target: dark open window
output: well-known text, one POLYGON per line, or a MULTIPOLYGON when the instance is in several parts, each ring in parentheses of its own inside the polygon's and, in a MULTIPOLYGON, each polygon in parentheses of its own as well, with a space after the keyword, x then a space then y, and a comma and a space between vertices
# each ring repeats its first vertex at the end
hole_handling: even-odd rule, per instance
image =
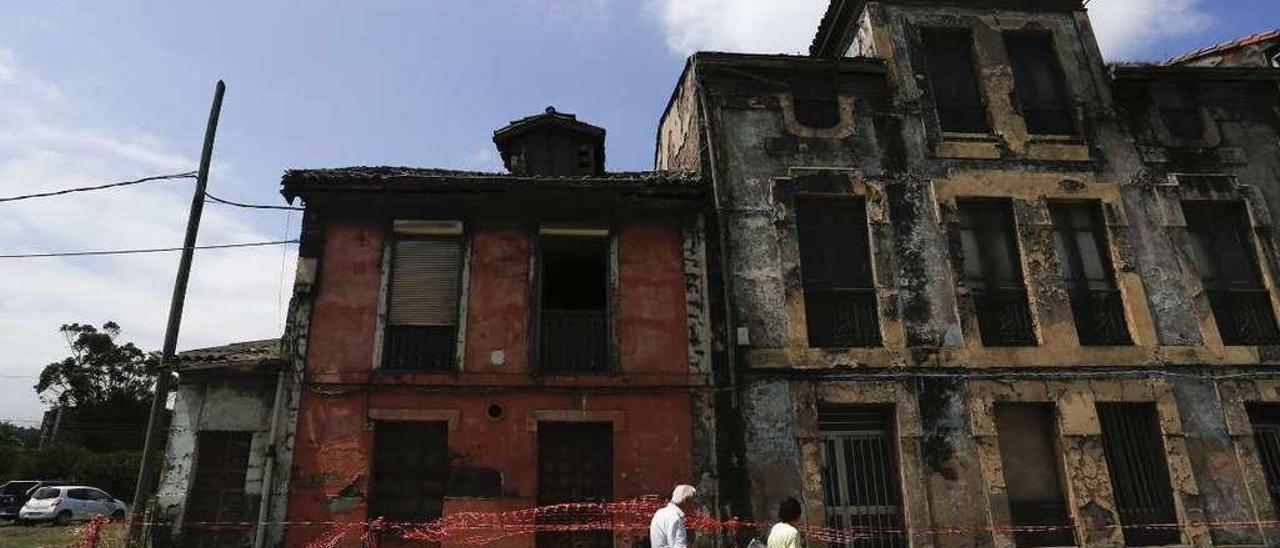
MULTIPOLYGON (((613 500, 613 424, 605 422, 539 422, 537 434, 538 489, 537 502, 541 506, 588 502, 608 502, 613 500)), ((606 530, 588 530, 584 531, 541 531, 536 534, 535 540, 537 548, 610 548, 613 544, 613 533, 606 530)), ((540 513, 537 519, 540 524, 571 526, 608 519, 608 513, 575 505, 540 513)))
POLYGON ((1004 37, 1013 72, 1018 100, 1029 132, 1033 134, 1049 134, 1070 135, 1076 132, 1073 111, 1065 77, 1055 49, 1052 35, 1047 32, 1007 32, 1004 37))
POLYGON ((1263 467, 1267 486, 1274 508, 1280 508, 1280 404, 1254 404, 1249 406, 1248 411, 1253 430, 1257 452, 1263 467))
POLYGON ((456 349, 458 308, 462 266, 462 244, 459 227, 452 223, 441 224, 429 222, 397 221, 395 226, 388 291, 386 328, 382 364, 385 369, 401 371, 448 371, 454 369, 456 349))
POLYGON ((540 371, 562 373, 608 372, 608 301, 610 241, 606 230, 543 229, 540 240, 540 367, 540 371))
POLYGON ((904 526, 894 430, 892 425, 893 411, 891 407, 863 405, 820 405, 817 410, 822 451, 822 480, 828 527, 839 530, 861 530, 855 540, 843 545, 859 548, 907 548, 907 537, 902 531, 904 526))
POLYGON ((793 100, 794 112, 797 122, 806 126, 819 129, 831 128, 839 124, 841 120, 837 90, 835 84, 828 80, 802 80, 793 85, 793 100))
POLYGON ((1194 260, 1198 270, 1219 330, 1224 343, 1230 345, 1259 345, 1280 343, 1280 339, 1269 292, 1263 283, 1253 249, 1253 240, 1246 213, 1240 203, 1189 202, 1182 205, 1189 231, 1194 260))
POLYGON ((1098 403, 1097 410, 1102 432, 1104 450, 1126 546, 1154 546, 1178 544, 1180 537, 1171 484, 1155 405, 1151 403, 1098 403))
POLYGON ((796 200, 796 213, 805 297, 809 345, 816 348, 877 346, 881 343, 875 290, 873 282, 864 202, 860 200, 803 197, 796 200))
POLYGON ((1154 83, 1151 91, 1162 121, 1167 130, 1177 139, 1197 141, 1203 139, 1205 127, 1199 109, 1199 103, 1196 97, 1194 84, 1181 82, 1154 83))
POLYGON ((981 201, 970 201, 958 203, 960 245, 963 257, 963 281, 970 290, 984 346, 1034 346, 1036 340, 1021 268, 1018 243, 1010 206, 1007 202, 981 201))
POLYGON ((449 477, 447 422, 402 422, 380 421, 375 423, 370 495, 368 514, 370 518, 382 517, 392 521, 424 522, 439 518, 442 514, 444 498, 449 477))
POLYGON ((1097 203, 1051 203, 1049 207, 1053 223, 1055 244, 1062 264, 1064 280, 1068 290, 1078 335, 1081 345, 1131 345, 1122 297, 1117 287, 1108 249, 1106 231, 1097 203))
POLYGON ((988 133, 990 128, 977 77, 971 35, 967 29, 922 29, 921 34, 925 67, 941 130, 947 132, 988 133))
POLYGON ((1037 403, 1001 403, 996 405, 995 412, 1003 474, 1007 490, 1012 525, 1028 528, 1014 532, 1015 544, 1020 547, 1075 546, 1072 522, 1064 494, 1054 433, 1056 433, 1053 404, 1037 403))

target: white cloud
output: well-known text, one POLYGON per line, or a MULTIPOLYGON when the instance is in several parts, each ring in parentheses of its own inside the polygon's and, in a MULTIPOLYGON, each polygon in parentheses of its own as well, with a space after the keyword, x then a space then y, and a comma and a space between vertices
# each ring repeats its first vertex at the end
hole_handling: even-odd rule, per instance
MULTIPOLYGON (((176 253, 93 258, 0 259, 0 379, 9 389, 0 394, 0 418, 38 418, 42 410, 31 386, 43 365, 66 356, 65 343, 56 331, 62 323, 118 321, 124 328, 123 337, 151 350, 160 348, 177 261, 176 253)), ((148 175, 189 171, 196 165, 196 158, 154 136, 136 132, 83 125, 77 112, 94 107, 58 93, 58 87, 22 65, 14 51, 0 50, 0 132, 0 197, 132 179, 148 175)), ((0 253, 176 246, 181 244, 192 187, 189 179, 72 195, 0 204, 0 253)), ((196 252, 179 349, 276 336, 281 332, 281 254, 289 274, 295 250, 290 247, 196 252)), ((205 244, 283 239, 284 213, 267 231, 248 221, 244 211, 211 206, 205 208, 199 241, 205 244)), ((211 184, 228 182, 234 171, 219 163, 211 184)), ((197 149, 198 143, 190 143, 181 150, 197 149)))
MULTIPOLYGON (((711 50, 762 53, 806 53, 828 3, 822 0, 650 0, 650 7, 663 26, 669 48, 681 56, 700 50, 711 50)), ((1191 34, 1206 28, 1213 18, 1205 11, 1205 0, 1093 0, 1089 9, 1103 52, 1108 58, 1124 58, 1142 55, 1146 49, 1162 40, 1191 34)))
POLYGON ((1206 2, 1199 0, 1094 0, 1089 7, 1090 16, 1101 48, 1105 56, 1110 59, 1141 58, 1146 49, 1163 40, 1191 35, 1204 30, 1212 23, 1212 17, 1205 9, 1206 2))

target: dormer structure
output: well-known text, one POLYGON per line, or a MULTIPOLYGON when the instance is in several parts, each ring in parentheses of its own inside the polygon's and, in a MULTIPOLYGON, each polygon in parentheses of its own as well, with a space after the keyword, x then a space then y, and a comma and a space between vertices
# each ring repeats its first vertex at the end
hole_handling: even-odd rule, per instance
POLYGON ((559 112, 553 107, 548 106, 544 113, 515 120, 508 125, 495 131, 492 139, 498 148, 505 167, 511 174, 521 176, 598 176, 604 173, 604 155, 605 129, 579 121, 573 114, 559 112))

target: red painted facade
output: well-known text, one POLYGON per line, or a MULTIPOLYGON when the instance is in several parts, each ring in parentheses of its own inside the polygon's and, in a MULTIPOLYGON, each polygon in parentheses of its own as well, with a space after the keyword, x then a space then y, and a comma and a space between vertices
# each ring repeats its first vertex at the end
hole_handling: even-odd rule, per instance
MULTIPOLYGON (((501 474, 501 493, 494 497, 445 499, 445 511, 511 509, 535 505, 538 492, 537 430, 539 421, 612 423, 613 438, 613 495, 615 499, 667 493, 674 484, 691 481, 692 414, 690 393, 702 377, 689 373, 684 260, 680 228, 676 222, 619 223, 612 234, 616 241, 614 310, 616 373, 600 375, 538 375, 530 365, 532 261, 537 230, 467 226, 469 249, 459 372, 387 376, 375 370, 375 356, 386 222, 330 220, 325 223, 305 364, 309 387, 302 389, 287 513, 290 521, 366 520, 374 437, 373 420, 447 420, 451 466, 495 470, 501 474), (485 412, 493 403, 502 407, 502 417, 494 419, 485 412)), ((322 531, 291 527, 286 536, 287 546, 302 546, 322 531)), ((504 547, 533 545, 530 537, 504 541, 504 547)))

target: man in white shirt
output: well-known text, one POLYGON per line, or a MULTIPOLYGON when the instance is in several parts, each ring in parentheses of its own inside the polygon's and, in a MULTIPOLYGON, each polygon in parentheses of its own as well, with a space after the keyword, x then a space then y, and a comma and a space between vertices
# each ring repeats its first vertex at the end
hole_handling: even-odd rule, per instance
POLYGON ((794 498, 787 498, 779 504, 778 517, 779 522, 772 527, 767 540, 767 548, 802 548, 801 535, 794 525, 801 516, 801 507, 799 501, 794 498))
POLYGON ((650 528, 650 540, 651 548, 688 548, 684 517, 685 511, 693 506, 693 498, 696 493, 695 488, 689 485, 678 485, 674 489, 670 500, 667 505, 657 511, 652 518, 650 528))

